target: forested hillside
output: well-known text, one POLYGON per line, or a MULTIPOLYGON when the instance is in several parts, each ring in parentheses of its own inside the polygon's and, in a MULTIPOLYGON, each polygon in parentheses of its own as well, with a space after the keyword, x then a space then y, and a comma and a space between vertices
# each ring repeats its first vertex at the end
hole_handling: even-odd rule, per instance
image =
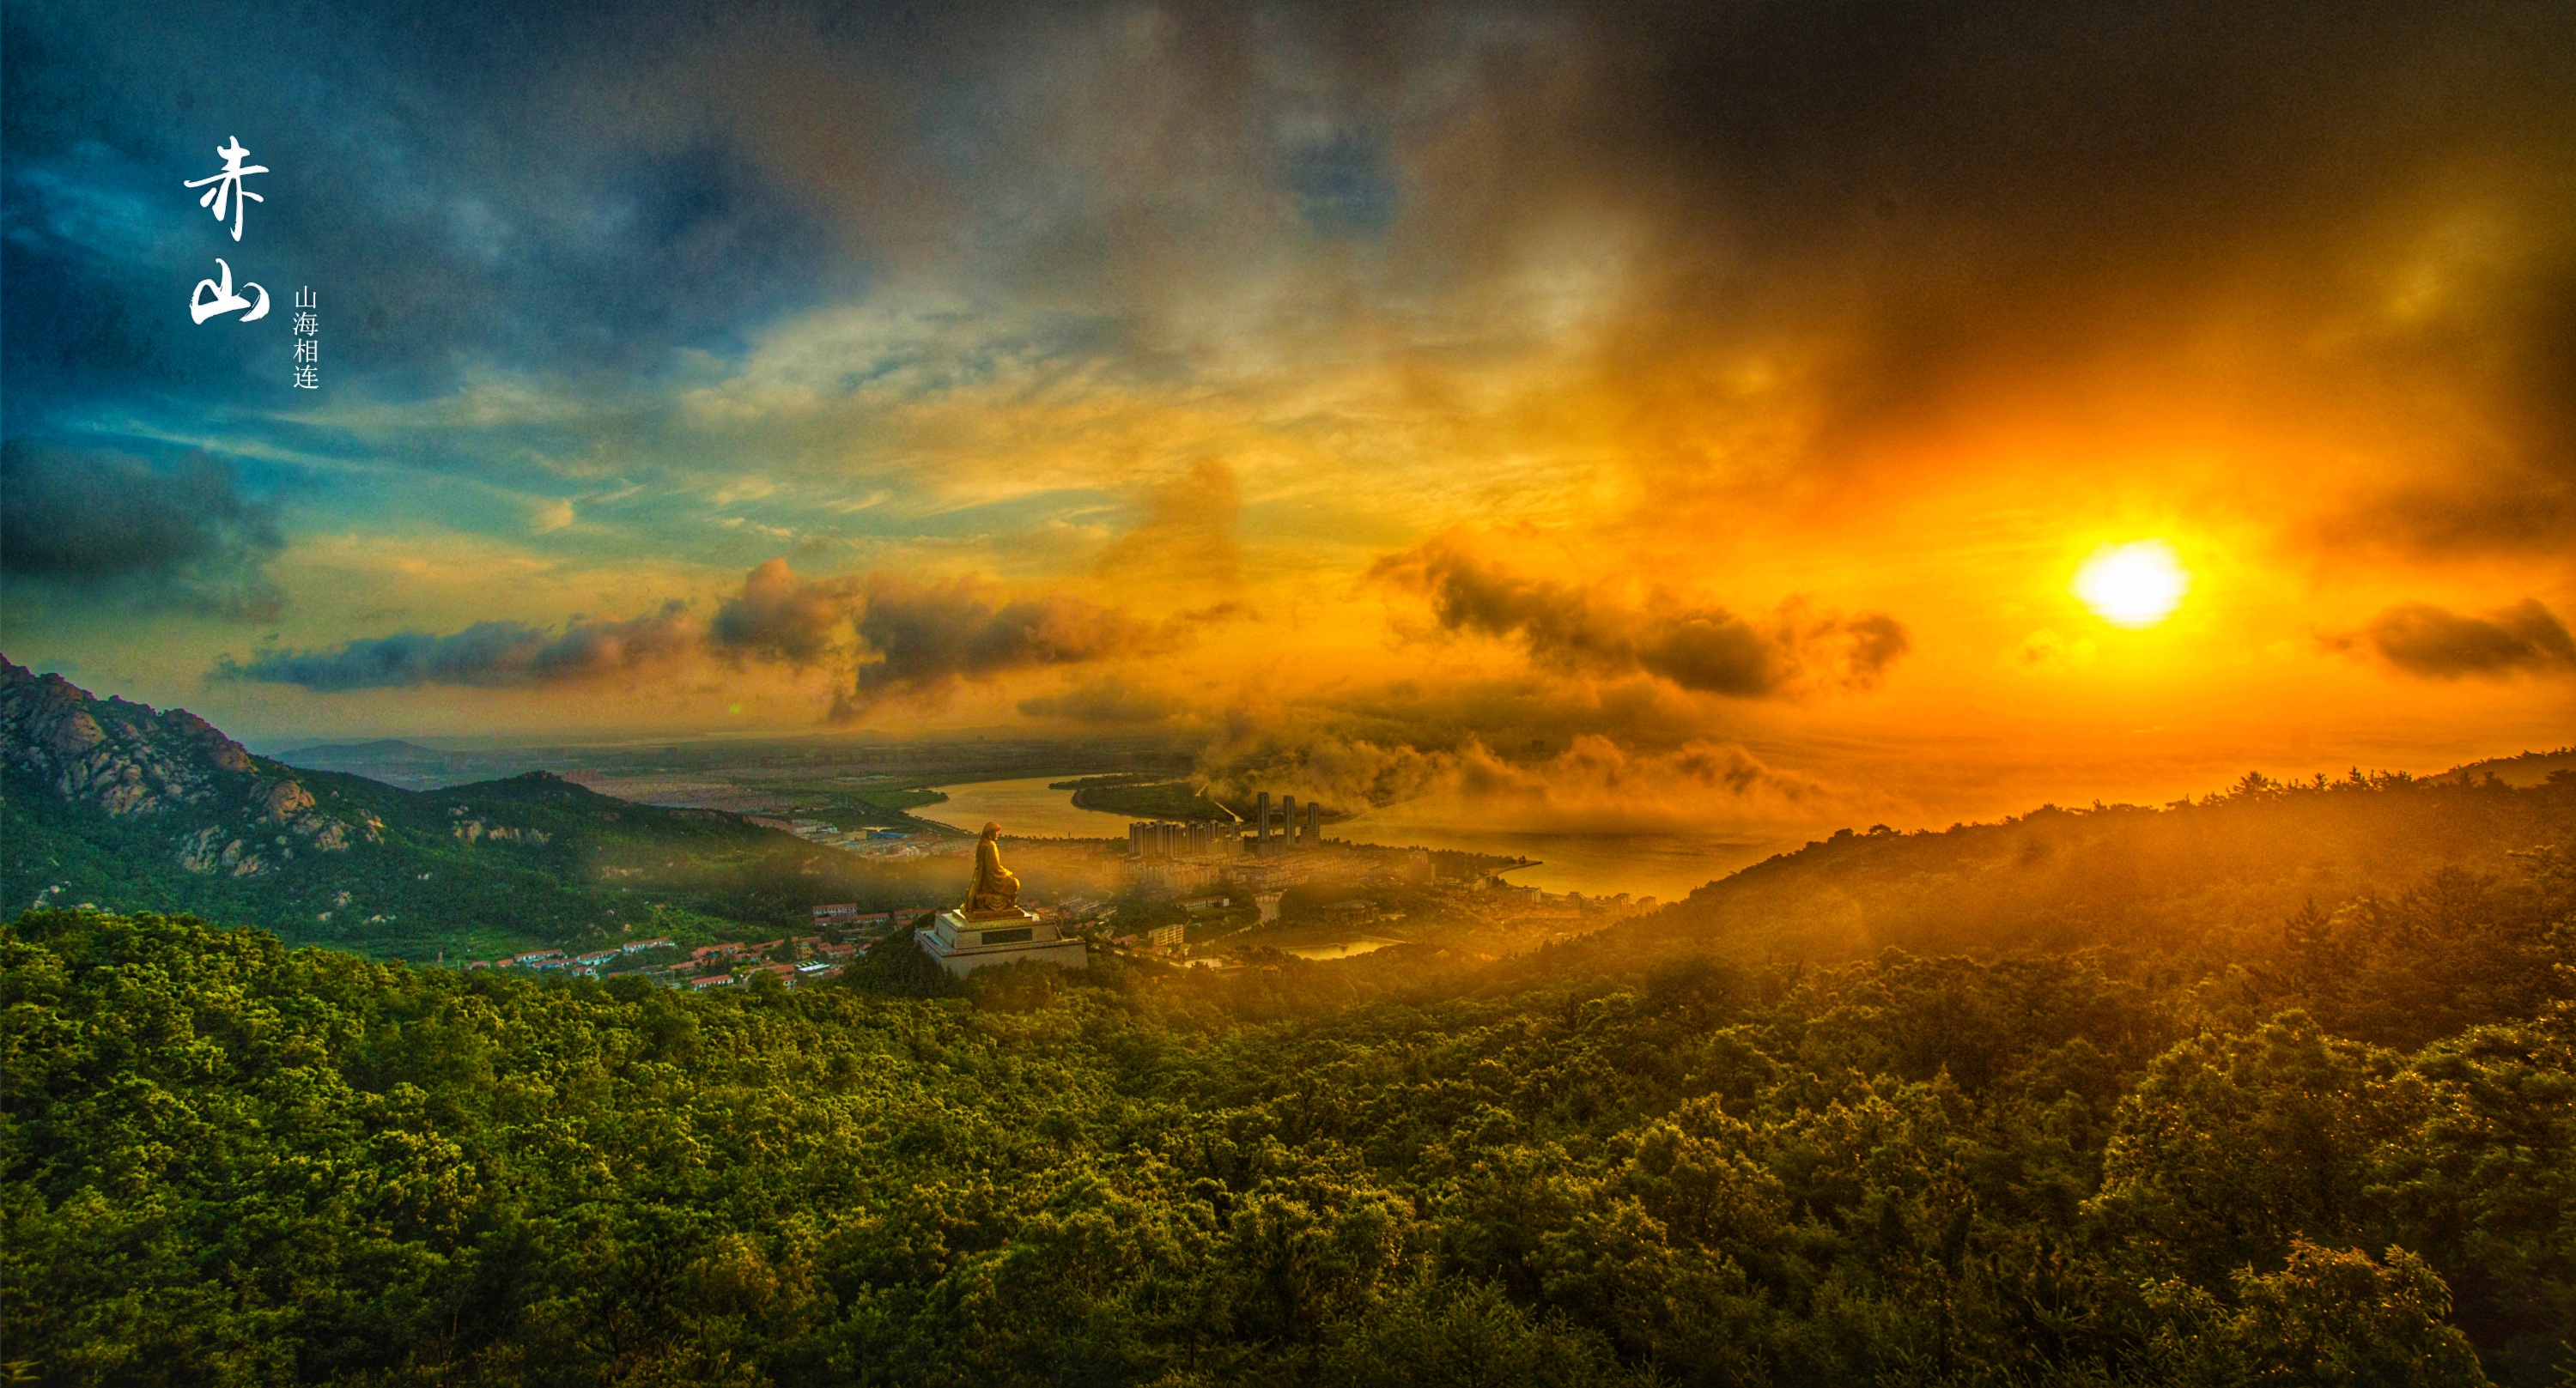
POLYGON ((1086 975, 1008 973, 946 998, 900 939, 837 988, 684 997, 627 981, 541 984, 374 962, 183 921, 40 911, 3 930, 6 1354, 52 1383, 1418 1384, 2563 1384, 2576 1356, 2576 867, 2549 848, 2478 870, 2445 866, 2379 898, 2331 901, 2220 946, 1753 964, 1702 954, 1631 971, 1563 950, 1547 973, 1283 964, 1220 978, 1102 962, 1086 975))
POLYGON ((590 945, 669 929, 673 918, 774 928, 799 922, 815 901, 861 898, 883 905, 926 903, 950 890, 949 883, 851 858, 723 812, 631 805, 543 772, 425 792, 256 757, 193 714, 91 696, 56 676, 39 677, 0 658, 0 900, 10 908, 91 903, 108 910, 178 911, 275 930, 288 939, 418 960, 492 953, 523 944, 590 945))
POLYGON ((1711 883, 1659 912, 1598 936, 1579 951, 1601 964, 1715 950, 1737 959, 1865 957, 1889 946, 1915 951, 2105 947, 2159 952, 2258 949, 2292 916, 2318 915, 2305 929, 2332 934, 2335 910, 2417 887, 2441 869, 2492 876, 2535 845, 2576 845, 2576 771, 2533 785, 2362 775, 2292 784, 2250 774, 2228 792, 2162 806, 2047 807, 1995 824, 1958 825, 1942 832, 1847 831, 1711 883))

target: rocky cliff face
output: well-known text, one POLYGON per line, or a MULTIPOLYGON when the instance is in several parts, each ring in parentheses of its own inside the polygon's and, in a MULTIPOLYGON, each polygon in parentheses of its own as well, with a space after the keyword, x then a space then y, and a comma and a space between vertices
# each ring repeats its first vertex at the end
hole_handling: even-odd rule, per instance
POLYGON ((180 841, 176 861, 190 872, 256 876, 302 847, 325 853, 344 851, 355 838, 377 839, 382 825, 367 815, 350 821, 321 810, 312 794, 282 764, 261 761, 204 720, 184 710, 163 711, 120 699, 99 700, 57 675, 38 676, 0 656, 0 763, 64 799, 86 802, 113 816, 165 817, 197 826, 180 841))

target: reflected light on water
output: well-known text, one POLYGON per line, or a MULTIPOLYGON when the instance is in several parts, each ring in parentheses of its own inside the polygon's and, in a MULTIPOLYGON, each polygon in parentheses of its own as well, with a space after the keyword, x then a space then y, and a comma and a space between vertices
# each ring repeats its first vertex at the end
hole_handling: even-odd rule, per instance
POLYGON ((1286 953, 1295 957, 1312 961, 1331 961, 1363 955, 1403 942, 1389 939, 1370 937, 1355 941, 1330 945, 1287 949, 1286 953))
POLYGON ((1130 815, 1075 808, 1069 791, 1049 789, 1049 782, 1072 779, 1066 775, 935 786, 949 798, 944 802, 920 807, 912 812, 918 817, 976 834, 987 821, 1000 822, 1006 835, 1017 837, 1073 837, 1123 840, 1130 815))
MULTIPOLYGON (((1673 900, 1710 881, 1798 844, 1730 836, 1641 833, 1520 833, 1483 828, 1402 804, 1374 810, 1327 827, 1328 836, 1360 843, 1471 852, 1537 860, 1535 866, 1509 871, 1506 880, 1554 892, 1579 891, 1589 895, 1629 894, 1673 900)), ((939 787, 950 799, 915 811, 916 815, 972 833, 988 820, 1001 822, 1007 835, 1029 837, 1123 838, 1130 815, 1075 808, 1067 791, 1048 788, 1059 776, 978 782, 939 787)))

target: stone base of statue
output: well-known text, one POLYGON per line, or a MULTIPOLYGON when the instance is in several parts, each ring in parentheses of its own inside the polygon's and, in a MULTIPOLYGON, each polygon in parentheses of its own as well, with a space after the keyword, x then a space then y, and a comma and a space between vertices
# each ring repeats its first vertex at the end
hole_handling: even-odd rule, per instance
POLYGON ((1042 962, 1079 970, 1087 965, 1087 947, 1082 939, 1063 937, 1060 926, 1014 906, 1006 910, 966 913, 956 908, 940 912, 932 926, 915 934, 919 946, 952 974, 963 975, 979 968, 1022 962, 1042 962))

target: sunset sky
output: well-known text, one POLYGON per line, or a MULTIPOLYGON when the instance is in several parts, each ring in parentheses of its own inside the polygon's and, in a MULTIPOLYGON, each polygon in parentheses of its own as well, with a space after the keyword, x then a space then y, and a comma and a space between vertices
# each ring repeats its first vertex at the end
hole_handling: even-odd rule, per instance
POLYGON ((1940 824, 2041 802, 2171 798, 2261 770, 2418 769, 2576 740, 2576 51, 2570 5, 2074 4, 748 6, 727 17, 645 7, 12 4, 6 14, 0 651, 103 693, 192 708, 240 737, 909 732, 966 727, 1147 735, 1338 798, 1444 796, 1528 823, 1940 824), (2168 615, 2117 621, 2077 595, 2087 561, 2140 542, 2180 589, 2168 615), (235 137, 261 166, 238 243, 189 190, 235 137), (265 321, 191 323, 187 302, 218 256, 278 299, 265 321), (316 292, 320 389, 292 388, 291 295, 316 292))

